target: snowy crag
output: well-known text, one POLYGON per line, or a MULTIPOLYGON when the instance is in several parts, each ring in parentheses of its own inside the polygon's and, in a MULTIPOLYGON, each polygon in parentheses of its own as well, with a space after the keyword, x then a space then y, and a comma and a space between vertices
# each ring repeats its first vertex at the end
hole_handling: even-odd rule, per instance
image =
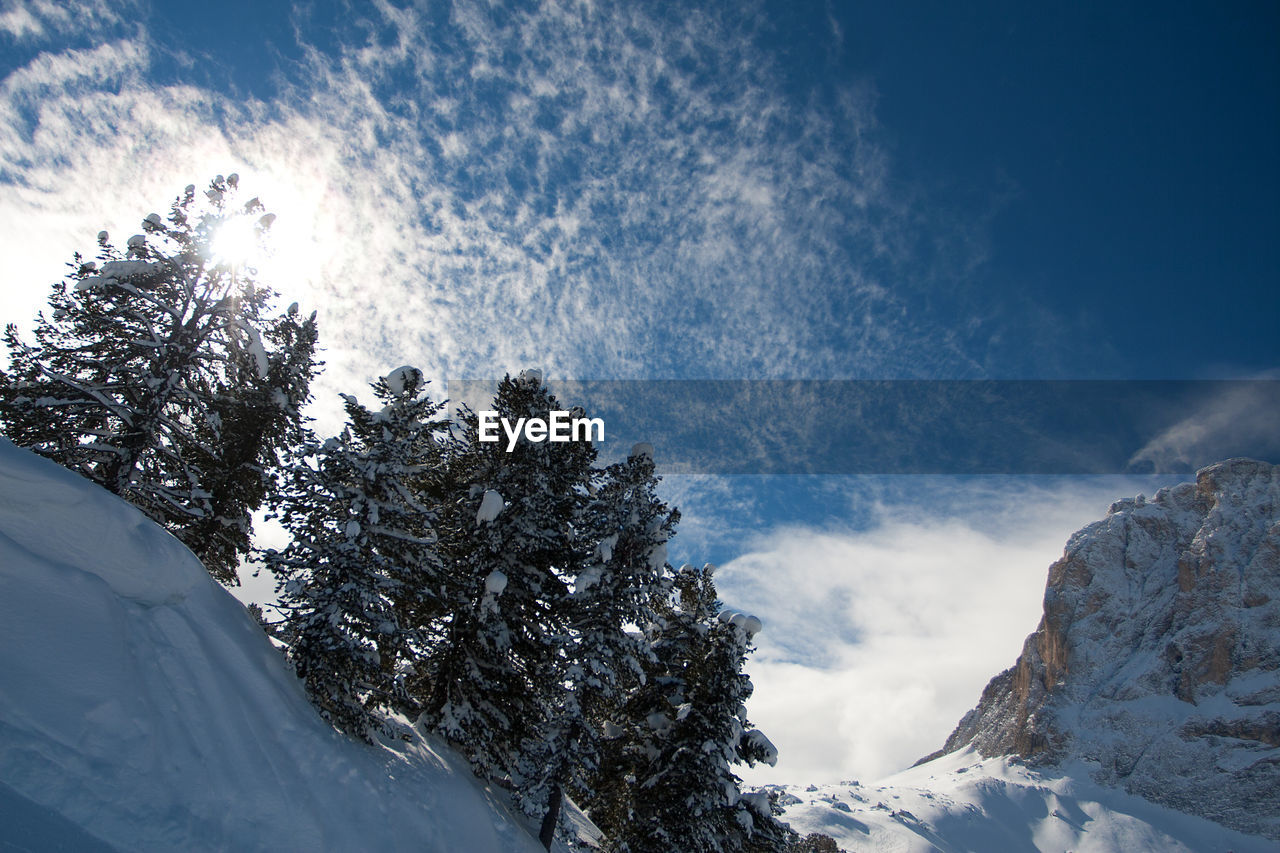
POLYGON ((1049 572, 1042 619, 1013 667, 995 677, 934 758, 968 748, 981 757, 1012 756, 1046 773, 1071 767, 1090 776, 1092 781, 1247 833, 1280 840, 1280 466, 1234 458, 1199 471, 1195 482, 1114 503, 1106 517, 1076 533, 1049 572))

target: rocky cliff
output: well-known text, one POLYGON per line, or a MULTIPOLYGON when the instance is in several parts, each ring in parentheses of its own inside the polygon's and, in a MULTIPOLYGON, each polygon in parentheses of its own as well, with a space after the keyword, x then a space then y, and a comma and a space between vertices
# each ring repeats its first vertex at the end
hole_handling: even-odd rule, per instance
POLYGON ((1071 537, 1062 558, 1050 567, 1042 620, 1013 667, 995 677, 934 758, 971 744, 983 756, 1016 755, 1034 764, 1086 763, 1095 780, 1243 831, 1280 839, 1280 466, 1236 458, 1198 471, 1197 481, 1113 504, 1107 516, 1071 537))

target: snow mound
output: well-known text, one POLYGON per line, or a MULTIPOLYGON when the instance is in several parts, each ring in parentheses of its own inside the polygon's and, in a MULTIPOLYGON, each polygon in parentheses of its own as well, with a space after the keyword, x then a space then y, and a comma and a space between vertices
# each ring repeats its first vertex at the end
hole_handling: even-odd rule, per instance
POLYGON ((318 717, 280 655, 240 603, 213 582, 191 552, 122 501, 68 471, 0 440, 0 768, 0 847, 94 850, 332 850, 539 851, 541 847, 502 805, 502 796, 482 787, 451 751, 405 727, 405 736, 371 748, 342 737, 318 717))
POLYGON ((600 540, 596 549, 596 557, 603 563, 607 563, 611 560, 618 541, 618 534, 615 533, 600 540))
POLYGON ((0 438, 0 472, 0 548, 13 557, 5 561, 4 578, 8 581, 19 555, 56 566, 71 567, 86 578, 77 582, 102 587, 115 597, 149 607, 177 603, 210 581, 206 570, 178 540, 162 532, 135 508, 42 458, 15 448, 9 441, 0 438))
POLYGON ((384 380, 391 393, 397 395, 404 395, 408 389, 418 389, 422 384, 422 372, 417 368, 410 366, 402 366, 388 373, 384 380))
POLYGON ((717 617, 719 621, 730 624, 743 630, 749 638, 762 631, 762 621, 756 616, 725 609, 720 612, 717 617))
POLYGON ((504 508, 504 500, 499 492, 492 490, 485 490, 480 506, 477 511, 476 518, 476 524, 491 522, 497 518, 504 508))
POLYGON ((486 579, 486 593, 496 596, 501 595, 507 586, 507 578, 505 574, 497 570, 492 570, 486 579))
POLYGON ((150 262, 134 260, 132 261, 114 261, 105 263, 99 271, 99 275, 86 277, 77 283, 76 288, 77 292, 86 292, 105 284, 125 282, 133 278, 149 276, 156 272, 158 265, 150 262))

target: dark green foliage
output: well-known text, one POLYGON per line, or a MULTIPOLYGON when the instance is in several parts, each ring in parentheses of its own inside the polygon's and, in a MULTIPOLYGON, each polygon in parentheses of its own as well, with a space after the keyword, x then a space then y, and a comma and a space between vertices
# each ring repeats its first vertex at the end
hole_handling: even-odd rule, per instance
POLYGON ((200 461, 211 512, 175 527, 174 532, 202 561, 216 577, 232 579, 241 557, 251 552, 252 515, 272 493, 290 450, 303 444, 307 437, 301 408, 309 400, 309 387, 317 366, 313 358, 318 336, 314 312, 309 318, 300 318, 295 304, 286 314, 273 320, 260 332, 265 346, 251 350, 236 348, 229 359, 228 381, 217 388, 209 405, 204 440, 198 445, 206 456, 200 461), (266 354, 267 371, 260 371, 256 354, 266 354))
POLYGON ((556 745, 546 750, 549 772, 541 784, 567 787, 581 803, 596 803, 593 791, 597 785, 609 784, 609 769, 602 766, 610 736, 624 728, 627 698, 643 684, 654 656, 639 626, 652 624, 656 617, 652 603, 665 599, 670 592, 671 572, 665 551, 680 516, 656 496, 658 479, 649 447, 638 444, 627 460, 604 469, 587 504, 583 527, 595 547, 577 575, 570 605, 572 639, 562 719, 554 722, 544 743, 556 745))
POLYGON ((671 588, 671 571, 666 559, 668 542, 679 519, 679 511, 670 509, 655 495, 658 479, 649 449, 637 446, 627 460, 605 469, 588 504, 584 526, 595 547, 577 577, 570 612, 575 641, 575 668, 570 676, 592 727, 599 728, 620 711, 626 697, 626 686, 643 677, 652 653, 639 627, 655 621, 654 601, 664 600, 671 588))
POLYGON ((753 625, 740 615, 720 610, 709 566, 701 570, 686 565, 675 576, 675 600, 661 603, 650 636, 655 657, 649 677, 628 703, 625 729, 613 742, 606 767, 628 784, 596 792, 606 798, 599 813, 613 851, 645 853, 678 849, 692 853, 784 849, 791 833, 777 822, 764 795, 743 796, 731 765, 772 759, 770 744, 747 723, 743 704, 752 692, 750 681, 742 672, 753 625))
POLYGON ((797 840, 787 849, 789 853, 845 853, 830 836, 818 833, 812 833, 802 838, 797 840))
POLYGON ((437 514, 431 498, 431 479, 438 475, 443 423, 436 417, 440 407, 424 394, 421 372, 403 367, 372 386, 384 407, 372 413, 351 397, 345 398, 349 424, 340 436, 305 447, 286 482, 274 511, 294 538, 283 551, 264 551, 264 563, 277 578, 290 657, 312 700, 336 727, 367 740, 380 725, 379 707, 409 710, 414 706, 405 680, 424 644, 423 628, 440 609, 440 564, 432 522, 437 514))
MULTIPOLYGON (((577 534, 575 523, 583 515, 596 450, 589 443, 520 442, 509 454, 503 443, 479 442, 477 418, 471 412, 452 445, 449 478, 455 497, 447 503, 440 541, 451 572, 446 586, 450 611, 442 626, 440 642, 426 655, 430 687, 424 722, 454 742, 483 778, 499 779, 515 774, 527 746, 544 736, 543 726, 562 702, 570 635, 569 604, 573 576, 594 544, 577 534), (503 503, 501 511, 489 521, 476 518, 488 492, 503 503)), ((550 411, 562 408, 535 373, 502 380, 493 408, 513 423, 520 417, 548 417, 550 411)))

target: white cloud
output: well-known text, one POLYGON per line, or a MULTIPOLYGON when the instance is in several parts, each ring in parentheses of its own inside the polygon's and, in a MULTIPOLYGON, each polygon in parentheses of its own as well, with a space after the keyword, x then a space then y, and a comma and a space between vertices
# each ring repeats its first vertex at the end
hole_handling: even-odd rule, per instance
POLYGON ((121 24, 97 47, 50 47, 8 75, 0 121, 0 174, 5 175, 0 228, 25 251, 5 271, 25 286, 5 289, 4 317, 26 324, 73 250, 91 250, 98 229, 127 230, 186 186, 235 170, 272 211, 284 250, 269 274, 288 297, 320 311, 329 368, 317 391, 322 417, 336 419, 336 391, 356 391, 389 365, 413 361, 433 377, 495 375, 536 362, 554 375, 583 377, 924 375, 960 362, 953 344, 909 321, 887 273, 908 263, 907 210, 892 198, 885 151, 876 143, 873 101, 854 86, 820 109, 792 101, 777 86, 771 58, 751 45, 758 22, 749 14, 700 12, 659 20, 637 7, 608 10, 556 3, 509 14, 464 4, 446 22, 425 20, 426 11, 381 3, 346 26, 348 45, 327 53, 305 42, 301 72, 280 78, 280 95, 268 104, 195 87, 150 83, 150 68, 164 47, 121 24))
POLYGON ((22 43, 54 35, 88 32, 119 22, 134 4, 130 2, 111 3, 107 0, 15 0, 0 12, 0 30, 22 43))
POLYGON ((0 29, 18 39, 41 33, 43 29, 39 21, 27 5, 15 5, 0 12, 0 29))
POLYGON ((1185 470, 1211 464, 1229 456, 1250 453, 1280 452, 1280 441, 1277 437, 1275 415, 1280 396, 1276 380, 1280 375, 1277 371, 1271 371, 1247 381, 1213 383, 1208 385, 1208 393, 1193 406, 1183 418, 1154 437, 1130 459, 1129 464, 1136 468, 1147 467, 1157 472, 1185 470))

